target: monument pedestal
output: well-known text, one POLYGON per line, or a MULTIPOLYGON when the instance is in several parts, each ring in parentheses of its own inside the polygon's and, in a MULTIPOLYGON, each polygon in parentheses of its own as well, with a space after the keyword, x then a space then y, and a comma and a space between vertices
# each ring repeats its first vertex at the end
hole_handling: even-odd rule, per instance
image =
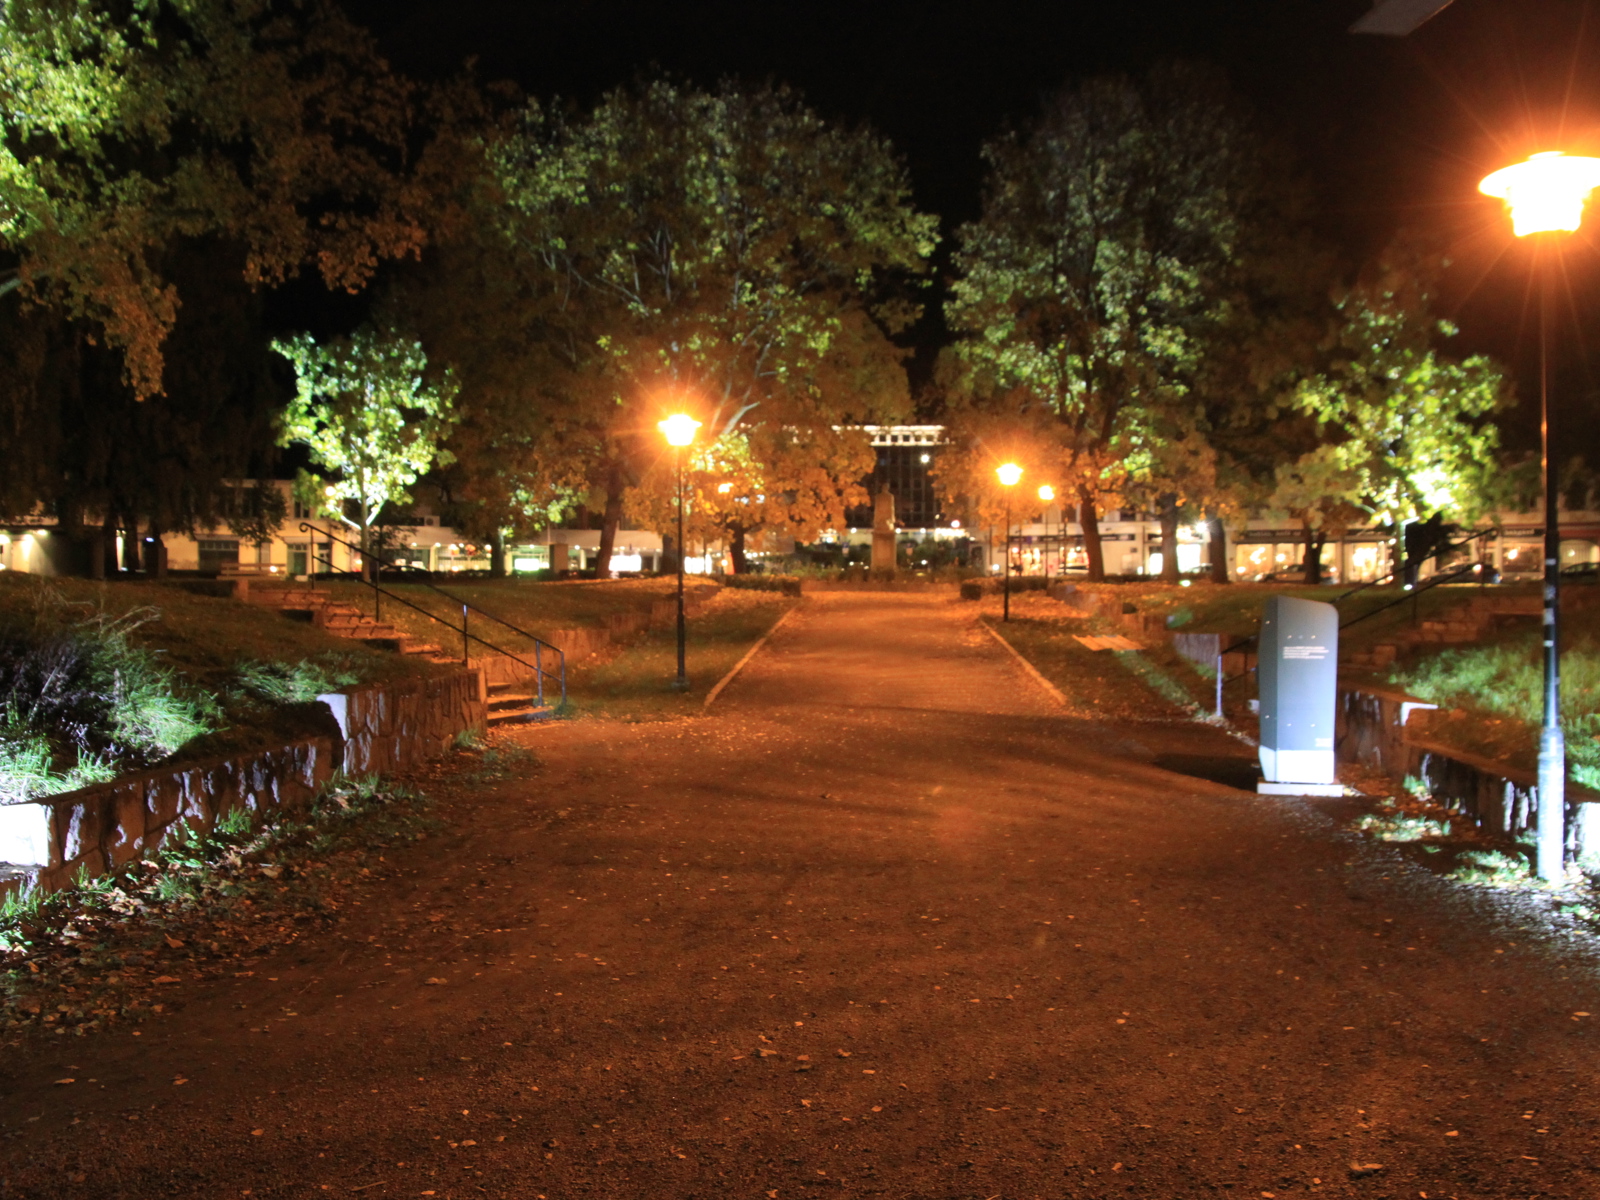
POLYGON ((871 571, 875 578, 892 577, 897 571, 897 538, 894 508, 894 496, 885 488, 877 494, 874 500, 874 518, 872 536, 871 571))

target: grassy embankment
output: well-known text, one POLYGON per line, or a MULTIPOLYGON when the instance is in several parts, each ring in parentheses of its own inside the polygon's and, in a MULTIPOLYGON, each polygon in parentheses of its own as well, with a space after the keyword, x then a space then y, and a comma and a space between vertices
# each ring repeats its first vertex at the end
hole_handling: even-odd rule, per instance
MULTIPOLYGON (((687 625, 689 690, 678 694, 671 685, 676 675, 676 632, 670 627, 631 636, 609 650, 568 665, 569 707, 573 715, 603 716, 632 721, 664 718, 699 711, 707 692, 796 601, 773 591, 717 590, 687 625)), ((477 581, 442 585, 450 592, 536 636, 547 637, 556 630, 602 624, 608 615, 648 611, 653 602, 673 597, 675 580, 661 578, 598 582, 477 581)), ((456 650, 461 638, 439 622, 385 599, 383 616, 411 635, 456 650)), ((459 628, 461 611, 447 598, 419 584, 385 584, 388 589, 459 628)), ((497 646, 519 655, 532 650, 529 640, 476 614, 469 614, 469 628, 497 646)), ((334 584, 341 596, 371 612, 371 591, 356 584, 334 584)), ((713 590, 715 585, 690 583, 695 591, 713 590)), ((474 643, 473 654, 486 652, 474 643)))
MULTIPOLYGON (((1196 707, 1209 713, 1215 705, 1215 674, 1178 654, 1163 640, 1131 636, 1145 647, 1137 652, 1090 651, 1076 640, 1077 635, 1129 633, 1111 620, 1084 617, 1036 592, 1012 596, 1012 622, 994 626, 1065 693, 1081 713, 1131 719, 1170 719, 1196 707)), ((1225 647, 1258 631, 1262 607, 1273 594, 1329 601, 1344 589, 1249 584, 1173 586, 1154 583, 1127 584, 1078 584, 1083 591, 1108 593, 1141 614, 1160 618, 1168 627, 1187 632, 1221 634, 1225 647)), ((1414 601, 1377 611, 1405 594, 1394 588, 1372 588, 1339 606, 1347 619, 1368 616, 1344 634, 1348 641, 1364 646, 1390 639, 1398 629, 1440 613, 1460 598, 1458 589, 1427 591, 1414 601)), ((1248 700, 1255 696, 1254 679, 1243 675, 1225 685, 1225 711, 1230 718, 1249 726, 1248 700)), ((998 617, 998 598, 983 601, 986 614, 998 617)))
POLYGON ((155 583, 113 583, 0 575, 0 802, 13 802, 64 791, 158 763, 188 761, 272 745, 326 728, 327 712, 312 702, 318 693, 360 683, 393 680, 436 669, 435 665, 341 639, 268 610, 155 583))

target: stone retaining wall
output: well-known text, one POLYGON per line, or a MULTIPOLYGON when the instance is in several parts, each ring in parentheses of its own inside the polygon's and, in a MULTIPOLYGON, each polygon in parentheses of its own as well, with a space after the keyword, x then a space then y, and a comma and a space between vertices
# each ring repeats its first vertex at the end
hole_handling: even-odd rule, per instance
POLYGON ((50 892, 68 885, 81 873, 93 878, 118 868, 157 847, 169 829, 181 822, 206 831, 222 816, 240 809, 254 812, 305 807, 339 769, 351 774, 385 773, 444 754, 460 732, 484 727, 486 712, 482 672, 473 669, 404 684, 374 686, 322 697, 338 726, 338 735, 313 736, 276 748, 198 763, 130 774, 106 783, 28 803, 0 807, 0 861, 25 869, 9 886, 34 886, 50 892))
MULTIPOLYGON (((1411 777, 1420 781, 1434 799, 1488 830, 1515 838, 1536 830, 1538 813, 1536 772, 1481 756, 1429 737, 1434 706, 1398 691, 1366 686, 1340 689, 1335 742, 1337 759, 1380 772, 1399 782, 1411 777)), ((1600 852, 1600 794, 1567 781, 1569 857, 1577 861, 1589 851, 1600 852)))

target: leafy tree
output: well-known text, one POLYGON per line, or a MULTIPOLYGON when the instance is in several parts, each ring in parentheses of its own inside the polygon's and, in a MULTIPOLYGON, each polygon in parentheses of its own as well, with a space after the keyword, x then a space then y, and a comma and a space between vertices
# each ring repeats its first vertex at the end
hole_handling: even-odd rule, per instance
POLYGON ((177 238, 221 238, 240 249, 230 257, 250 285, 277 284, 313 263, 330 288, 359 289, 381 259, 414 252, 422 244, 426 191, 406 175, 409 90, 376 55, 370 38, 323 0, 7 0, 0 12, 0 256, 0 293, 16 290, 86 323, 122 355, 126 380, 140 399, 163 387, 163 347, 183 298, 162 268, 162 254, 177 238))
POLYGON ((1396 526, 1441 514, 1470 523, 1493 504, 1499 429, 1488 419, 1511 402, 1510 382, 1497 364, 1482 355, 1457 361, 1436 351, 1435 338, 1455 336, 1453 325, 1429 317, 1432 271, 1393 253, 1368 277, 1345 291, 1334 304, 1339 318, 1325 348, 1321 369, 1302 378, 1292 394, 1295 407, 1315 425, 1314 444, 1281 469, 1271 506, 1294 513, 1307 527, 1306 581, 1320 582, 1320 549, 1328 533, 1359 519, 1396 526))
POLYGON ((895 279, 920 272, 934 240, 934 219, 912 209, 906 173, 886 142, 867 131, 831 128, 785 89, 699 91, 661 81, 609 94, 582 120, 528 106, 517 131, 494 148, 499 184, 511 206, 503 226, 509 253, 532 285, 517 318, 539 326, 545 370, 529 376, 527 393, 546 388, 563 401, 528 441, 555 438, 605 502, 599 568, 604 573, 627 494, 661 453, 655 423, 668 407, 693 408, 711 443, 764 424, 767 444, 778 445, 784 429, 811 431, 903 415, 905 388, 858 391, 838 385, 837 357, 870 374, 898 368, 901 355, 889 340, 917 311, 892 290, 895 279))
POLYGON ((364 330, 321 346, 306 333, 272 345, 295 366, 297 393, 280 418, 280 444, 301 443, 308 447, 314 464, 330 474, 322 488, 322 505, 332 516, 349 521, 345 508, 353 508, 366 572, 374 570, 371 530, 386 504, 409 502, 408 489, 437 462, 448 462, 448 453, 439 447, 456 421, 453 402, 457 387, 447 371, 430 381, 426 356, 420 344, 394 333, 364 330))
POLYGON ((1209 497, 1222 477, 1210 436, 1233 402, 1230 388, 1196 389, 1219 343, 1247 329, 1254 299, 1286 241, 1281 166, 1224 84, 1208 72, 1180 66, 1160 69, 1139 80, 1116 77, 1089 80, 1060 92, 1029 132, 1000 137, 984 148, 989 168, 983 216, 959 231, 958 270, 945 318, 959 338, 940 367, 958 431, 970 412, 1013 414, 1036 438, 1033 456, 1065 496, 1075 497, 1092 579, 1104 576, 1097 512, 1124 498, 1151 503, 1176 525, 1177 506, 1209 497))

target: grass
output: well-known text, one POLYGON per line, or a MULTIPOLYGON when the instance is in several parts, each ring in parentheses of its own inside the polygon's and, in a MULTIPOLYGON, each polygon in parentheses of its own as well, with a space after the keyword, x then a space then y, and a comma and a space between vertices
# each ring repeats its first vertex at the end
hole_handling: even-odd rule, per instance
MULTIPOLYGON (((1423 648, 1391 671, 1389 681, 1419 698, 1441 706, 1444 712, 1429 715, 1428 735, 1531 770, 1536 761, 1538 729, 1542 719, 1543 673, 1541 634, 1538 628, 1522 622, 1491 630, 1483 640, 1468 646, 1423 648)), ((1563 610, 1561 669, 1563 729, 1566 737, 1570 777, 1584 786, 1600 788, 1600 608, 1578 607, 1563 610)))
POLYGON ((715 595, 687 625, 687 692, 677 692, 672 686, 676 676, 676 629, 651 630, 608 659, 597 658, 568 668, 569 700, 574 716, 602 716, 629 721, 659 720, 701 712, 706 694, 797 601, 774 592, 730 589, 715 595))
POLYGON ((991 627, 1062 691, 1074 716, 1135 720, 1182 719, 1201 709, 1209 710, 1214 698, 1214 675, 1209 679, 1163 643, 1135 652, 1092 651, 1077 641, 1076 636, 1119 632, 1109 623, 1074 616, 1056 601, 1037 595, 1012 596, 1010 622, 999 621, 1001 603, 996 599, 984 600, 984 613, 991 627))
POLYGON ((434 665, 333 636, 262 607, 186 591, 179 585, 145 582, 111 583, 0 574, 0 800, 13 802, 71 790, 139 767, 236 753, 281 743, 322 729, 327 714, 309 703, 316 694, 357 683, 390 681, 437 669, 434 665))

